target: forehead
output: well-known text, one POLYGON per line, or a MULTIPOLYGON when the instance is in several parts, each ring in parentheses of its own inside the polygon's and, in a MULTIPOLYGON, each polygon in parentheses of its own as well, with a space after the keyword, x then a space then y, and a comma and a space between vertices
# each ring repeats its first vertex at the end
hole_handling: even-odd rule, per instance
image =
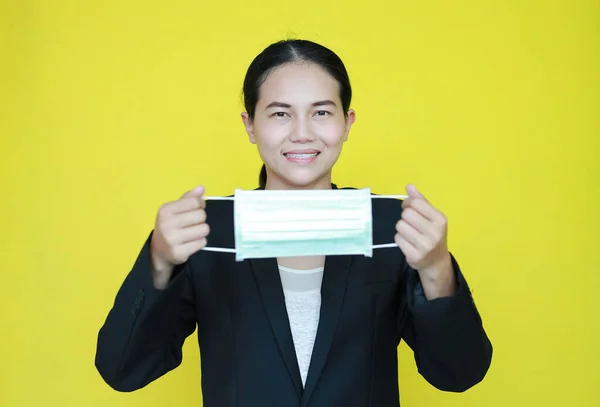
POLYGON ((317 65, 309 63, 294 63, 292 64, 287 64, 277 68, 269 74, 261 87, 259 103, 269 103, 273 101, 286 102, 292 104, 312 103, 318 100, 339 100, 339 86, 336 80, 323 69, 317 65))

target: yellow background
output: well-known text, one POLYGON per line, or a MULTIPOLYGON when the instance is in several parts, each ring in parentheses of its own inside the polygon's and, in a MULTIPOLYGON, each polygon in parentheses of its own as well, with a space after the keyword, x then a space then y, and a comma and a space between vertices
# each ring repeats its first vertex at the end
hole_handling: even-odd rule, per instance
POLYGON ((249 62, 267 43, 293 35, 330 45, 344 60, 351 76, 357 120, 333 178, 341 186, 372 187, 376 193, 403 193, 406 183, 413 182, 450 218, 450 246, 466 273, 495 349, 493 364, 484 382, 464 394, 442 394, 419 377, 407 346, 400 346, 401 406, 600 406, 599 316, 600 256, 598 249, 600 150, 600 3, 590 0, 520 0, 287 2, 266 0, 242 1, 67 1, 3 0, 0 7, 0 52, 1 288, 0 406, 200 406, 199 355, 194 334, 185 344, 183 366, 143 390, 130 394, 115 393, 102 382, 93 365, 96 335, 153 222, 157 206, 202 182, 210 195, 231 194, 234 188, 255 188, 260 162, 254 147, 248 142, 240 120, 242 79, 249 62))

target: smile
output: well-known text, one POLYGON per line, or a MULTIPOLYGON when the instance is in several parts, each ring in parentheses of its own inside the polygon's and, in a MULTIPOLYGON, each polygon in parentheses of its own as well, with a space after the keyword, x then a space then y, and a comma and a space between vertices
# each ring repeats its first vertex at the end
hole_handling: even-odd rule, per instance
POLYGON ((300 153, 302 154, 296 153, 285 153, 284 156, 291 159, 310 159, 315 157, 321 153, 309 153, 311 154, 305 153, 300 153))
POLYGON ((291 151, 283 153, 283 155, 287 161, 293 163, 303 165, 308 165, 314 162, 321 153, 320 151, 316 150, 310 150, 299 150, 291 151))

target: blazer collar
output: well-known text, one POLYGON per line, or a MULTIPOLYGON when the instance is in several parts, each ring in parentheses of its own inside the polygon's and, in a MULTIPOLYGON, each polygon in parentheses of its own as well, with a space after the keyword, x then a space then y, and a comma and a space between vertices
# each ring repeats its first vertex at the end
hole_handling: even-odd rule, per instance
POLYGON ((335 336, 343 305, 345 298, 346 288, 351 268, 352 262, 355 256, 347 255, 340 255, 338 256, 326 256, 321 292, 321 304, 320 319, 302 400, 302 407, 307 405, 316 387, 319 378, 324 367, 335 336))
POLYGON ((350 268, 354 256, 346 255, 339 256, 326 256, 321 291, 321 304, 320 317, 305 388, 303 389, 286 307, 285 300, 276 259, 252 259, 248 260, 256 281, 263 304, 266 313, 275 339, 290 376, 298 393, 303 399, 302 405, 306 404, 313 392, 326 361, 333 341, 343 305, 350 268))
MULTIPOLYGON (((302 406, 306 405, 314 391, 332 345, 343 305, 349 273, 354 256, 346 255, 326 256, 321 291, 321 303, 320 318, 305 387, 303 389, 292 335, 276 259, 248 259, 249 263, 255 278, 272 331, 289 374, 299 396, 302 396, 302 406)), ((338 189, 337 184, 332 184, 332 189, 338 189)), ((263 186, 256 189, 264 189, 263 186)))
MULTIPOLYGON (((265 186, 258 186, 258 187, 254 189, 257 190, 265 190, 265 186)), ((333 183, 331 183, 332 189, 339 189, 337 185, 333 183)))

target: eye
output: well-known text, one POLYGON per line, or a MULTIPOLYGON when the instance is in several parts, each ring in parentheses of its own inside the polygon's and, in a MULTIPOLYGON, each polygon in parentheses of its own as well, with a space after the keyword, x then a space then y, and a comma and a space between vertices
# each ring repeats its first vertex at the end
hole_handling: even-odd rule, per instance
POLYGON ((330 115, 330 112, 324 110, 320 110, 315 113, 318 116, 325 116, 330 115))
POLYGON ((287 113, 285 112, 279 111, 281 112, 276 112, 271 116, 279 117, 283 117, 287 116, 287 113))

